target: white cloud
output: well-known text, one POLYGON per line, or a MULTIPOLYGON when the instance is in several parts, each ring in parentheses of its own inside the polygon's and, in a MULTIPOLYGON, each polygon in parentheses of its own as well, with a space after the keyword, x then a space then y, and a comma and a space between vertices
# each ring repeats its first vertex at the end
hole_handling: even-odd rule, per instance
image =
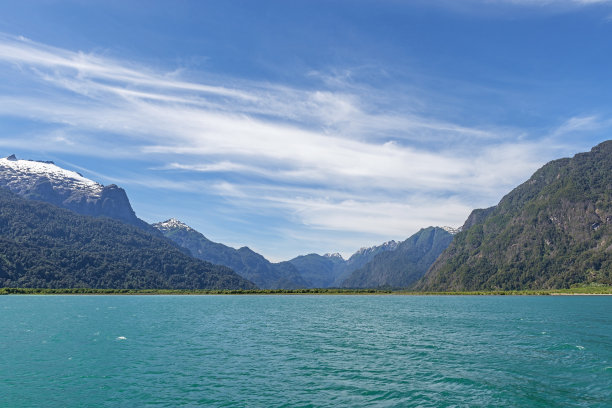
POLYGON ((557 137, 574 133, 596 130, 610 126, 610 120, 601 120, 596 116, 578 116, 570 118, 553 131, 552 135, 557 137))

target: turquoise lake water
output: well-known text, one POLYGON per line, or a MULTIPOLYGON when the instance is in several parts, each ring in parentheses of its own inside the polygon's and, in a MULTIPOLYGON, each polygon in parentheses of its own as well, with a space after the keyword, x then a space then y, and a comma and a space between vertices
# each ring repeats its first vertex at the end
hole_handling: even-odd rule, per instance
POLYGON ((409 407, 482 406, 501 407, 557 406, 612 407, 612 297, 364 296, 0 296, 0 407, 173 407, 177 406, 272 407, 409 407))

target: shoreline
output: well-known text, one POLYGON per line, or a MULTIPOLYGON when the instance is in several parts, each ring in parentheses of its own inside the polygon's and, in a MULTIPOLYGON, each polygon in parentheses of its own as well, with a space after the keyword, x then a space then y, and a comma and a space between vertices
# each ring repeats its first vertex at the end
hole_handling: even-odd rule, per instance
POLYGON ((548 295, 553 296, 612 296, 612 293, 551 293, 548 295))
POLYGON ((45 288, 0 288, 0 295, 118 295, 135 296, 175 295, 179 296, 190 295, 258 295, 262 296, 279 295, 297 296, 302 295, 331 295, 354 296, 375 295, 380 296, 384 295, 399 296, 612 296, 612 287, 601 287, 597 286, 566 289, 526 290, 508 291, 457 291, 435 292, 422 292, 399 290, 365 289, 358 290, 346 289, 306 289, 284 290, 211 290, 149 289, 102 289, 80 288, 51 289, 45 288))

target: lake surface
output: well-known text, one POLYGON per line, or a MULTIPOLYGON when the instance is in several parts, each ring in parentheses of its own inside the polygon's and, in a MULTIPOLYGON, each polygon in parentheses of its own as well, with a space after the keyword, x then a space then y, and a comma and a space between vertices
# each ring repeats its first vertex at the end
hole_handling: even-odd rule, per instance
POLYGON ((0 407, 128 407, 151 406, 345 407, 554 406, 612 407, 612 297, 364 296, 318 296, 0 296, 0 407))

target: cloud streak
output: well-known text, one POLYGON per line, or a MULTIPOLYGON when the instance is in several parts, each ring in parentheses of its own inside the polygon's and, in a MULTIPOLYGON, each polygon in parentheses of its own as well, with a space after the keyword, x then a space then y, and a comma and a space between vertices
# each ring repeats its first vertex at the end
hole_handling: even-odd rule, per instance
POLYGON ((612 0, 471 0, 471 3, 479 4, 494 5, 498 6, 505 4, 526 7, 535 7, 564 8, 573 7, 571 8, 601 5, 608 5, 612 4, 612 0))

